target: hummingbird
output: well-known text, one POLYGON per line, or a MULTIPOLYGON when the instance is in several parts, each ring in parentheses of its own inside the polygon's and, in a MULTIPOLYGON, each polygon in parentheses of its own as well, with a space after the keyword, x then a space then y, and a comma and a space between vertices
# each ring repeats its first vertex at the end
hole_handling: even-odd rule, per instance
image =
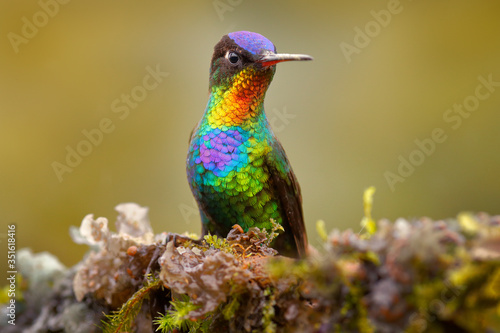
POLYGON ((210 234, 225 237, 234 225, 238 224, 245 232, 252 227, 269 230, 273 228, 272 220, 282 226, 284 230, 273 241, 271 245, 282 255, 299 258, 306 254, 307 240, 302 208, 302 199, 299 184, 281 144, 273 132, 264 109, 264 97, 276 71, 276 64, 281 62, 311 60, 312 56, 300 54, 277 53, 274 45, 269 39, 255 32, 237 31, 226 35, 215 45, 210 67, 209 88, 209 98, 203 116, 191 134, 186 166, 189 185, 199 207, 202 223, 202 235, 210 234))

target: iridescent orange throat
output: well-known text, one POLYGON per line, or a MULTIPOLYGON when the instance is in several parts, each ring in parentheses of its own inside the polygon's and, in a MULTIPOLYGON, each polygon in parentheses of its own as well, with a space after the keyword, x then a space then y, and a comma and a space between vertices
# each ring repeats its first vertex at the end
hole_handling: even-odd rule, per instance
POLYGON ((230 79, 226 86, 212 86, 210 100, 207 106, 206 115, 209 125, 213 127, 232 126, 241 126, 246 122, 255 118, 263 109, 262 104, 268 87, 272 79, 274 71, 264 72, 260 72, 251 67, 247 67, 239 72, 230 79))

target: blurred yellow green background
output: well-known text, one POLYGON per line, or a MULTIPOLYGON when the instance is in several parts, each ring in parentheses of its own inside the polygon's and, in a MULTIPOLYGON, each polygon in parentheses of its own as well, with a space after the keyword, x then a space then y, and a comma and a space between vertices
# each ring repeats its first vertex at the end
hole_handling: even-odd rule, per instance
MULTIPOLYGON (((72 243, 68 233, 69 226, 78 226, 86 213, 115 219, 114 205, 131 201, 149 207, 154 232, 200 232, 200 224, 185 175, 185 160, 189 133, 202 114, 207 101, 208 71, 213 46, 229 31, 248 30, 261 33, 274 42, 280 52, 311 54, 315 61, 279 64, 275 78, 268 92, 265 107, 286 150, 302 188, 307 228, 312 245, 319 245, 314 222, 323 218, 328 228, 360 228, 363 189, 376 185, 374 218, 387 218, 428 216, 435 219, 450 217, 464 210, 500 213, 500 87, 482 86, 478 77, 500 83, 500 2, 492 1, 273 1, 225 0, 209 1, 85 1, 26 0, 0 2, 0 222, 1 246, 6 249, 7 224, 17 224, 17 246, 55 253, 67 266, 77 263, 88 248, 72 243), (88 153, 71 171, 56 175, 54 162, 66 165, 67 146, 77 150, 78 145, 88 153), (88 150, 83 132, 98 128, 103 119, 109 119, 114 129, 88 150), (113 102, 133 93, 141 99, 127 115, 112 108, 113 102), (154 89, 141 90, 148 68, 166 73, 154 89), (427 140, 437 127, 447 139, 432 146, 427 140), (475 111, 455 113, 452 106, 465 103, 475 111), (399 167, 402 159, 418 164, 413 171, 399 167), (415 141, 427 142, 427 155, 419 151, 415 141), (390 186, 387 171, 401 178, 390 186), (478 88, 482 99, 474 97, 478 88)), ((7 258, 0 260, 2 268, 7 258)))

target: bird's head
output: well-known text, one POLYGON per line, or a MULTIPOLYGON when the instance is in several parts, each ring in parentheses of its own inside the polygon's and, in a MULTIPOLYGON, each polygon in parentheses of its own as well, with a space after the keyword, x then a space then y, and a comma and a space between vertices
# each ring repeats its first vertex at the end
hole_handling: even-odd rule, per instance
POLYGON ((276 64, 280 62, 298 60, 313 60, 309 55, 295 54, 277 53, 276 48, 270 40, 263 36, 257 33, 245 31, 239 31, 230 33, 224 36, 214 48, 214 53, 211 61, 210 76, 210 89, 213 93, 216 89, 219 93, 230 89, 235 90, 246 96, 255 98, 263 96, 272 79, 276 69, 276 64))

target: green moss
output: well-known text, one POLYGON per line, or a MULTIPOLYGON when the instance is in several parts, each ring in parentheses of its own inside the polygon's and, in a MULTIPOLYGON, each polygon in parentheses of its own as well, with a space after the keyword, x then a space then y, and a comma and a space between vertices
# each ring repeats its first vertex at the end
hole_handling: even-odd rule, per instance
POLYGON ((182 295, 178 300, 170 301, 171 309, 163 316, 156 318, 155 322, 158 326, 158 330, 164 333, 167 333, 179 330, 183 332, 188 332, 192 333, 199 332, 203 333, 210 332, 209 329, 211 322, 211 314, 207 314, 206 318, 202 320, 194 320, 189 317, 189 313, 197 309, 199 306, 193 304, 187 295, 182 295))
POLYGON ((361 222, 362 229, 365 230, 365 235, 368 236, 372 235, 376 232, 377 228, 377 224, 373 219, 371 214, 373 206, 373 197, 376 190, 373 186, 368 188, 364 191, 363 198, 364 216, 361 222))
POLYGON ((228 242, 225 238, 221 238, 216 235, 212 235, 208 234, 210 235, 205 235, 204 238, 205 242, 210 246, 214 248, 222 251, 228 253, 233 253, 233 252, 232 248, 228 242))
POLYGON ((238 309, 240 305, 239 299, 239 295, 235 295, 231 297, 230 296, 230 301, 224 306, 223 306, 221 311, 224 318, 224 319, 229 320, 234 317, 235 313, 238 309))
POLYGON ((117 332, 126 332, 131 331, 136 317, 140 310, 144 300, 149 298, 149 295, 155 290, 162 288, 163 284, 162 281, 150 275, 145 277, 145 285, 135 293, 122 305, 121 309, 110 313, 103 322, 103 332, 108 333, 117 332))
POLYGON ((274 307, 276 303, 275 300, 275 295, 270 287, 264 291, 264 296, 269 298, 267 302, 266 302, 264 307, 262 311, 262 332, 267 333, 275 333, 277 327, 273 320, 275 316, 275 311, 274 307))
POLYGON ((318 235, 323 242, 326 242, 328 237, 328 234, 326 229, 325 222, 322 220, 320 220, 316 222, 316 231, 318 235))

